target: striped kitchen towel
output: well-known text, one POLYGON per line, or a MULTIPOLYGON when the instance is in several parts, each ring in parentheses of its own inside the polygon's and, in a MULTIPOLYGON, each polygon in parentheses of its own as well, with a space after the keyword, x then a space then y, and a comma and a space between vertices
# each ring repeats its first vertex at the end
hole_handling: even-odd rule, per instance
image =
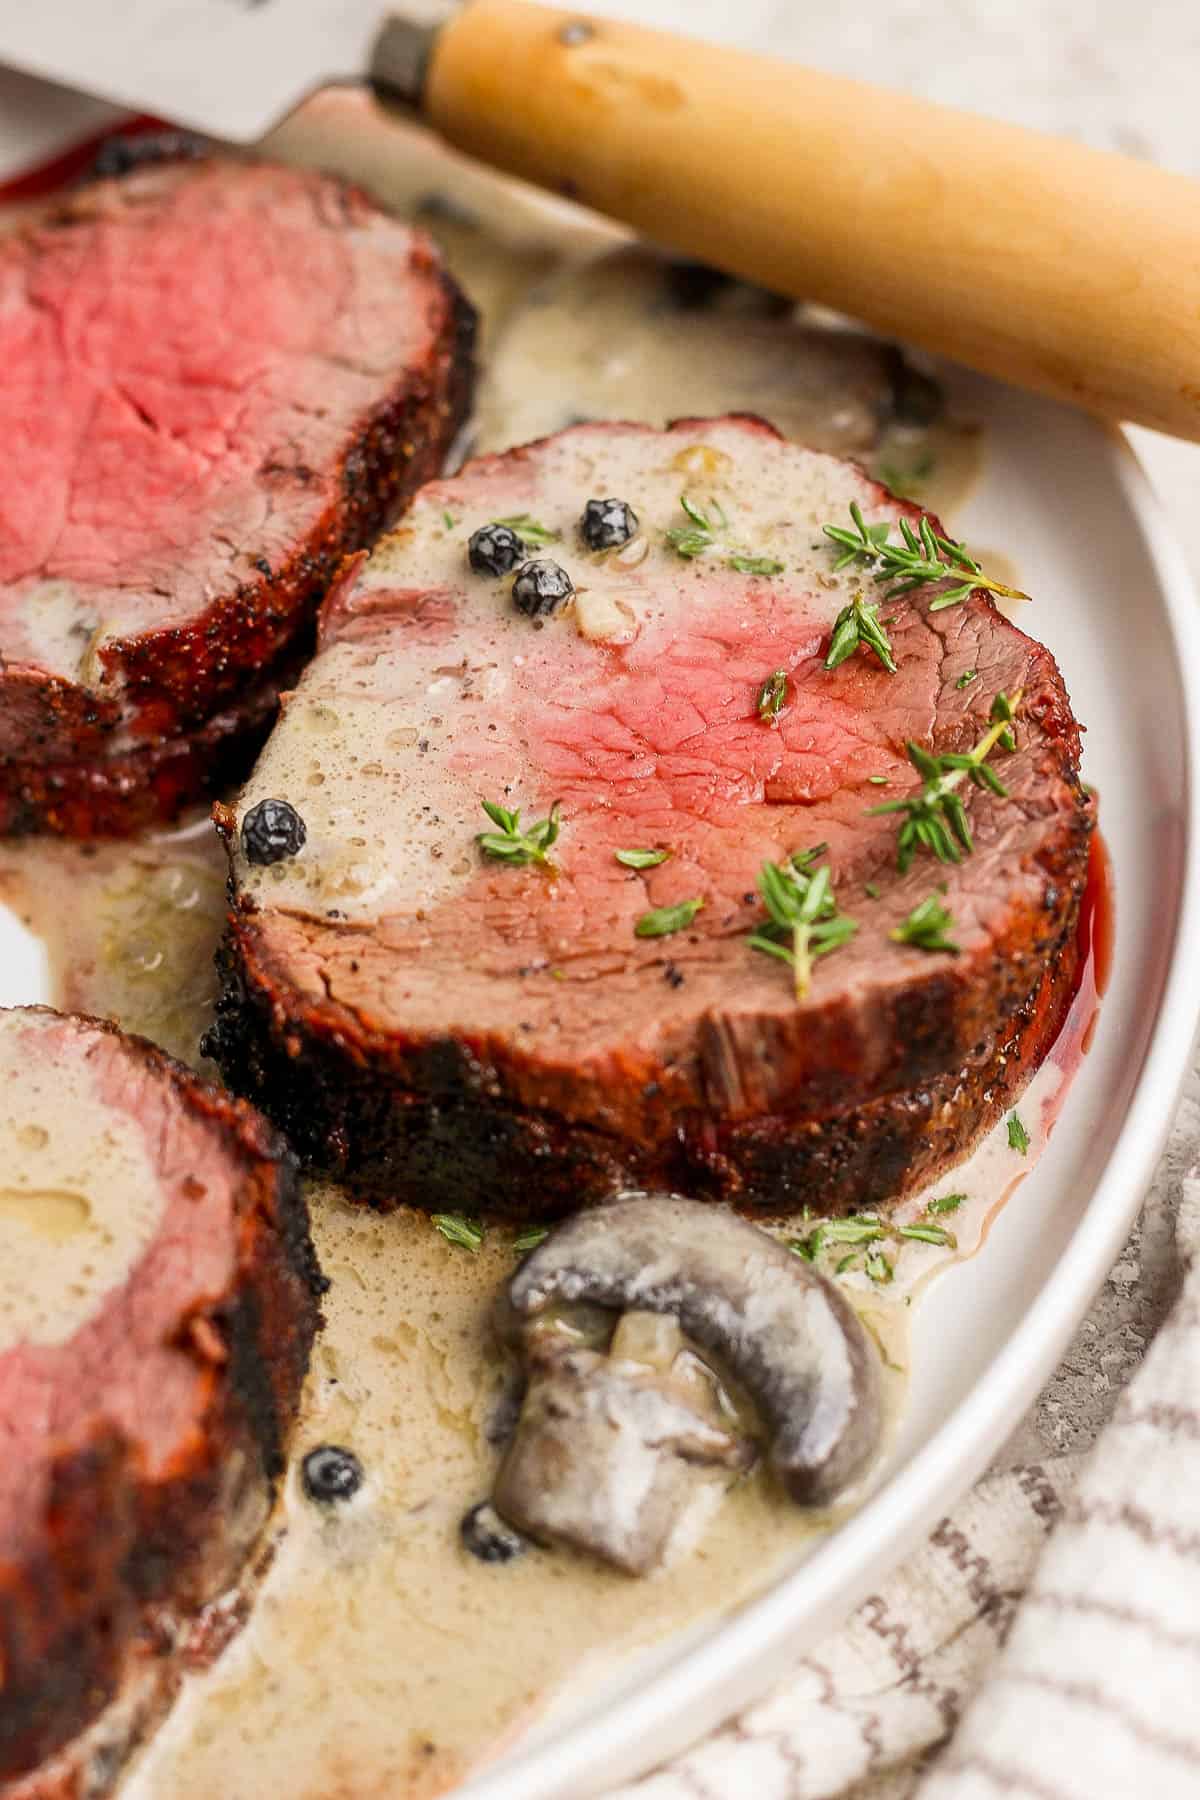
POLYGON ((988 1476, 934 1532, 926 1544, 769 1698, 681 1757, 611 1800, 956 1800, 1195 1800, 1200 1794, 1200 1169, 1185 1180, 1176 1229, 1181 1284, 1174 1307, 1091 1452, 988 1476))

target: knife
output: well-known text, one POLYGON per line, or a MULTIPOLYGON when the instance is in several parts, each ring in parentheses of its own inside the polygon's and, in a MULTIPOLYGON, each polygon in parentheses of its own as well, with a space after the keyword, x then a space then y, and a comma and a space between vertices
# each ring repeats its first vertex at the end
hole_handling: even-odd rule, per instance
POLYGON ((123 0, 119 11, 73 0, 0 7, 0 61, 231 142, 248 144, 329 79, 367 79, 383 102, 413 108, 458 149, 613 217, 661 244, 771 288, 848 312, 878 330, 1095 412, 1200 440, 1200 184, 1136 161, 773 59, 523 0, 408 0, 402 15, 381 18, 378 0, 123 0))

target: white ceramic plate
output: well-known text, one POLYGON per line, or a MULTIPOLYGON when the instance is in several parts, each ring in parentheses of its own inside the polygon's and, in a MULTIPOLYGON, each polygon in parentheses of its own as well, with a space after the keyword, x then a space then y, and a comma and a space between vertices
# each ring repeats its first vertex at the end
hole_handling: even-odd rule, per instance
MULTIPOLYGON (((706 1731, 758 1693, 861 1599, 982 1470, 1049 1375, 1125 1238, 1160 1150, 1189 1055, 1200 1002, 1200 958, 1176 952, 1200 941, 1200 837, 1196 772, 1200 764, 1200 715, 1186 685, 1183 640, 1197 615, 1187 574, 1134 458, 1121 438, 1068 411, 952 371, 947 376, 958 415, 985 421, 990 448, 984 482, 954 523, 975 548, 1009 551, 1037 604, 1020 621, 1056 651, 1087 734, 1084 770, 1101 795, 1100 817, 1115 871, 1117 929, 1113 977, 1092 1045, 1045 1156, 1003 1212, 982 1254, 937 1281, 916 1312, 911 1395, 886 1480, 857 1516, 760 1598, 639 1664, 636 1676, 591 1695, 469 1786, 476 1800, 581 1800, 649 1767, 706 1731)), ((0 907, 0 1004, 49 998, 39 947, 0 907)))

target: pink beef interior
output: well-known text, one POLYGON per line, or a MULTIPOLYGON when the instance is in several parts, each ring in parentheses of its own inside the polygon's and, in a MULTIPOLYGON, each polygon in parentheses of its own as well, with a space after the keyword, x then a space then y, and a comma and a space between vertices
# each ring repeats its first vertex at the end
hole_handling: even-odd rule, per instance
POLYGON ((283 557, 329 504, 350 430, 371 410, 389 377, 399 378, 429 348, 434 336, 411 271, 424 240, 383 217, 333 181, 295 170, 214 163, 150 170, 75 198, 68 222, 55 218, 0 243, 0 432, 10 473, 0 492, 0 657, 82 679, 94 633, 110 638, 187 620, 202 611, 222 588, 283 557))

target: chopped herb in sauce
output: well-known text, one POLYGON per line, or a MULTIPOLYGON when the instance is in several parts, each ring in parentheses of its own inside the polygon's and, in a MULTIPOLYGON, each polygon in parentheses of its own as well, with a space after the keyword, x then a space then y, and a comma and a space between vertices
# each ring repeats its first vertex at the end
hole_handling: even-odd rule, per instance
POLYGON ((431 1224, 448 1242, 466 1249, 474 1253, 480 1249, 484 1238, 484 1228, 479 1221, 466 1215, 438 1213, 431 1216, 431 1224))
POLYGON ((918 1241, 942 1247, 957 1248, 957 1241, 953 1234, 941 1226, 919 1223, 897 1227, 897 1236, 903 1239, 918 1241))
POLYGON ((870 1279, 878 1285, 886 1285, 892 1282, 894 1275, 894 1268, 889 1258, 881 1251, 874 1251, 867 1255, 865 1266, 866 1272, 870 1279))
POLYGON ((928 1214, 941 1215, 955 1212, 964 1204, 968 1197, 965 1193, 958 1192, 935 1198, 929 1202, 925 1210, 928 1214))
POLYGON ((1013 1111, 1008 1117, 1007 1126, 1008 1143, 1009 1147, 1023 1156, 1027 1155, 1030 1142, 1029 1136, 1017 1112, 1013 1111))
POLYGON ((541 1225, 534 1225, 523 1228, 514 1239, 512 1247, 515 1252, 523 1253, 533 1249, 546 1239, 549 1234, 549 1228, 541 1225))
POLYGON ((690 898, 674 905, 653 910, 642 915, 635 924, 635 935, 640 938, 657 938, 673 934, 691 925, 704 904, 703 898, 690 898))
POLYGON ((494 520, 492 523, 506 528, 516 533, 525 545, 532 548, 559 541, 562 535, 560 531, 549 528, 528 514, 524 513, 494 520))

